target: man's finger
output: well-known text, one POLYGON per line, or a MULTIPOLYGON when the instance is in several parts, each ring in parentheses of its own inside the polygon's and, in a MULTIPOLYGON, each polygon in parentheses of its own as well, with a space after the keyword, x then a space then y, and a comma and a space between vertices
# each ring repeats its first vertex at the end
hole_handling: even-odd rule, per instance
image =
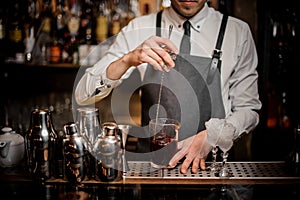
POLYGON ((200 161, 200 166, 201 170, 206 170, 206 166, 205 159, 201 158, 200 161))
POLYGON ((186 154, 183 150, 181 150, 177 152, 172 158, 169 162, 169 167, 175 167, 176 165, 186 154))
POLYGON ((193 162, 192 169, 192 173, 197 173, 199 169, 200 162, 200 158, 198 157, 196 157, 193 162))
POLYGON ((180 170, 182 174, 186 174, 189 167, 192 161, 191 159, 187 158, 186 158, 182 164, 180 170))

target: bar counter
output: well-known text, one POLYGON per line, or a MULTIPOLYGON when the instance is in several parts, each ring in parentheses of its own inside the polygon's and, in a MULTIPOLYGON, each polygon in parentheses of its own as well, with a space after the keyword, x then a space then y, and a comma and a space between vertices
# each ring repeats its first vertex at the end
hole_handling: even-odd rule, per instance
MULTIPOLYGON (((267 184, 292 184, 290 183, 300 184, 300 176, 295 176, 289 173, 285 168, 285 162, 281 161, 271 162, 228 162, 227 164, 228 170, 229 168, 230 177, 220 177, 216 174, 212 172, 199 170, 198 173, 194 174, 189 171, 187 174, 180 174, 180 165, 173 169, 152 170, 150 163, 144 162, 129 162, 129 170, 123 178, 122 183, 129 184, 198 184, 267 184)), ((207 161, 207 165, 211 164, 207 161)))
POLYGON ((230 199, 238 199, 247 193, 251 193, 252 199, 283 199, 299 199, 300 195, 300 176, 296 176, 286 170, 284 161, 250 162, 227 162, 231 176, 223 178, 208 171, 200 171, 194 175, 190 172, 184 175, 180 173, 179 166, 173 169, 153 170, 149 162, 144 162, 128 161, 129 170, 118 179, 112 182, 103 182, 96 180, 84 180, 81 187, 73 187, 67 180, 59 179, 51 179, 46 181, 43 185, 35 183, 24 174, 24 167, 19 167, 12 169, 2 169, 0 175, 0 189, 1 199, 22 199, 26 198, 35 199, 221 199, 225 198, 230 199))

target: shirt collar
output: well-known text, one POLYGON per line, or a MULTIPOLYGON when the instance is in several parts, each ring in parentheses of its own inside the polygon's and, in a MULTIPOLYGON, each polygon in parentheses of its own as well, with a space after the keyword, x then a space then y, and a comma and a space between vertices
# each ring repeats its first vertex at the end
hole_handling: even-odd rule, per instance
MULTIPOLYGON (((205 4, 201 11, 196 14, 193 18, 189 19, 194 30, 199 31, 201 26, 204 22, 204 19, 207 17, 209 9, 208 5, 205 2, 205 4)), ((165 11, 166 15, 170 22, 179 28, 183 30, 183 24, 186 20, 186 19, 177 14, 174 9, 171 6, 165 9, 165 11)))

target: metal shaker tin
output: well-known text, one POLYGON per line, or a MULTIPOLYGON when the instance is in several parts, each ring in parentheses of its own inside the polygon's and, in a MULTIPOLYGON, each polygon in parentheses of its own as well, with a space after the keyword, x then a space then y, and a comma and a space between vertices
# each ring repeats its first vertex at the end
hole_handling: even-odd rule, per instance
POLYGON ((102 135, 99 136, 94 150, 96 159, 97 159, 97 174, 100 180, 105 182, 109 182, 118 180, 121 176, 120 169, 121 165, 120 148, 120 140, 117 134, 118 128, 117 124, 113 122, 107 122, 103 124, 102 125, 102 135))
POLYGON ((64 130, 66 134, 66 138, 64 141, 64 146, 65 168, 65 175, 67 179, 71 184, 76 185, 81 185, 86 176, 86 168, 87 170, 86 161, 86 153, 85 155, 86 149, 83 140, 81 136, 78 132, 76 124, 73 122, 69 122, 64 125, 64 130))
POLYGON ((105 122, 101 125, 102 127, 102 132, 103 136, 116 136, 117 134, 118 129, 118 125, 114 122, 105 122))
POLYGON ((51 177, 51 162, 50 162, 52 155, 51 143, 54 141, 51 138, 51 131, 49 127, 49 114, 48 110, 42 109, 34 109, 31 114, 31 119, 30 126, 29 130, 26 135, 26 144, 27 160, 28 168, 30 173, 37 182, 43 182, 47 180, 51 177))

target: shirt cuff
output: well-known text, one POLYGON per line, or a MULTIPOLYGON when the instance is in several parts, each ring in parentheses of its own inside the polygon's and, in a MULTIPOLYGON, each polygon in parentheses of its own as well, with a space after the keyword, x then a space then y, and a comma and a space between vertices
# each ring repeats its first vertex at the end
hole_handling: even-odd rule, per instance
POLYGON ((209 144, 213 146, 217 146, 223 151, 227 151, 232 147, 234 139, 235 132, 235 128, 232 124, 228 123, 227 123, 225 119, 221 119, 213 118, 208 121, 205 124, 207 131, 207 140, 209 144))

